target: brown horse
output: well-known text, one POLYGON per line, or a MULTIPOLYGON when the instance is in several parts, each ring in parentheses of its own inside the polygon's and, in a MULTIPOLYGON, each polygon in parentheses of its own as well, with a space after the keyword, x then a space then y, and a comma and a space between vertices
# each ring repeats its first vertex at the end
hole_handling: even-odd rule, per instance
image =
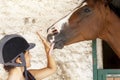
POLYGON ((62 19, 57 22, 49 28, 48 29, 48 40, 51 42, 55 42, 55 48, 63 48, 64 45, 67 45, 82 41, 87 40, 92 40, 98 38, 100 38, 108 43, 120 58, 120 0, 85 0, 82 4, 82 5, 78 7, 78 8, 62 19))

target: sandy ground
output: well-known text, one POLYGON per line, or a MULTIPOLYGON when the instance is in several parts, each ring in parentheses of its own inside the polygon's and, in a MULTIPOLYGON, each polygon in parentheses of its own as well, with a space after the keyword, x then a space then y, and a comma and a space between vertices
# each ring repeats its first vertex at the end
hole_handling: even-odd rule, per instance
MULTIPOLYGON (((46 66, 46 58, 43 46, 39 40, 38 36, 34 33, 37 31, 41 30, 41 34, 44 36, 46 36, 46 29, 56 21, 71 11, 77 6, 78 6, 81 1, 77 0, 0 0, 0 38, 7 34, 11 34, 16 33, 22 35, 26 38, 28 42, 32 42, 36 43, 36 47, 29 52, 31 52, 33 57, 32 58, 31 64, 32 64, 31 68, 42 68, 46 66)), ((83 42, 82 42, 71 45, 64 47, 64 49, 60 50, 54 50, 54 54, 53 55, 56 61, 57 65, 57 69, 56 73, 45 79, 42 80, 92 80, 92 57, 91 53, 92 53, 91 45, 91 41, 85 41, 83 42)), ((1 80, 6 80, 7 76, 7 74, 2 67, 2 65, 1 64, 0 73, 1 80)))

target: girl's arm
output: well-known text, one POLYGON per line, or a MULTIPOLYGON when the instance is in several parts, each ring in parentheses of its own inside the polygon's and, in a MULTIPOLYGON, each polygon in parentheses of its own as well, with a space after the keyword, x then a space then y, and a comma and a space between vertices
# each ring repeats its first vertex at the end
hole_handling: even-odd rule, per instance
POLYGON ((40 35, 37 31, 37 34, 41 40, 44 46, 46 54, 47 60, 47 67, 43 68, 43 69, 29 70, 32 75, 37 79, 39 80, 47 77, 52 74, 56 71, 56 64, 54 59, 50 53, 49 55, 50 46, 44 38, 40 36, 40 35))

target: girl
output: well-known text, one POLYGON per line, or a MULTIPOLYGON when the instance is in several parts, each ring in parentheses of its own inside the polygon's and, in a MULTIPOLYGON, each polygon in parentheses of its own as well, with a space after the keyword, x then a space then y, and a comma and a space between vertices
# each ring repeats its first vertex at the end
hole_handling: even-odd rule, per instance
POLYGON ((28 43, 22 36, 15 34, 8 35, 6 36, 2 39, 1 38, 0 45, 0 51, 1 49, 0 55, 2 56, 0 62, 4 64, 4 67, 7 72, 8 70, 9 76, 8 74, 8 79, 6 80, 40 80, 47 77, 48 76, 52 74, 56 71, 56 64, 52 56, 52 55, 49 54, 50 48, 50 46, 45 39, 40 36, 38 32, 37 33, 37 34, 42 41, 43 45, 44 45, 47 59, 47 67, 46 67, 42 69, 34 69, 26 70, 27 67, 28 69, 31 65, 30 64, 31 56, 29 52, 29 50, 35 46, 35 44, 33 43, 28 43), (22 54, 23 52, 23 56, 21 56, 22 54), (7 41, 6 39, 7 36, 7 41))

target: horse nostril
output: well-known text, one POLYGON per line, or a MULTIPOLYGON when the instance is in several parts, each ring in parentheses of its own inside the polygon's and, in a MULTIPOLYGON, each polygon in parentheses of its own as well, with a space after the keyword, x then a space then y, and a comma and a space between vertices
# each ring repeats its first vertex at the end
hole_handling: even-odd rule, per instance
POLYGON ((57 29, 55 29, 52 31, 53 35, 59 34, 58 33, 57 29))

